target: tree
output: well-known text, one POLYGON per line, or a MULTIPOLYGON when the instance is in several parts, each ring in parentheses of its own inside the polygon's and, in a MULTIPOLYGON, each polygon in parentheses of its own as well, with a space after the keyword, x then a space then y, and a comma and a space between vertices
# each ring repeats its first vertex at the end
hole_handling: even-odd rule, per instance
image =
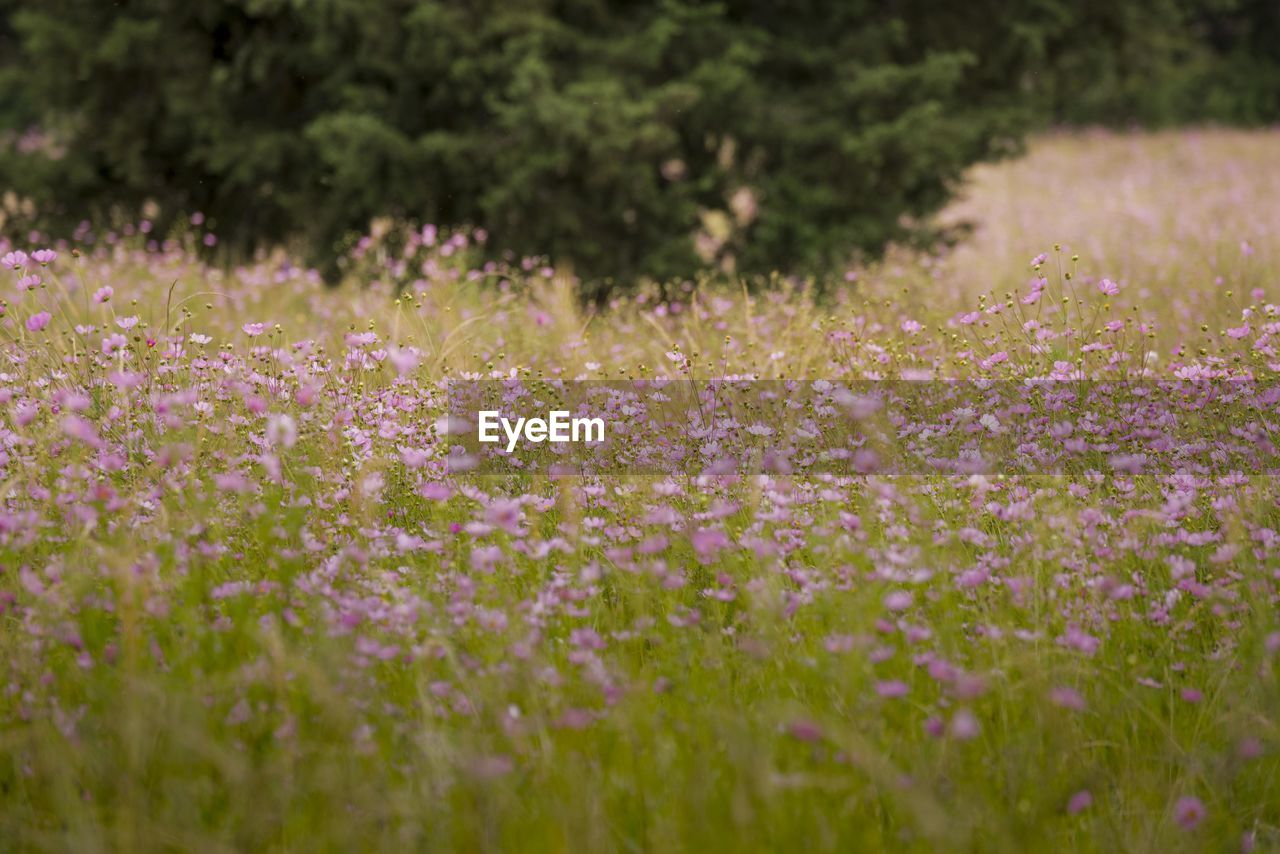
POLYGON ((225 245, 243 249, 299 238, 317 258, 331 257, 341 236, 381 214, 486 227, 496 250, 551 254, 587 277, 684 274, 704 263, 732 264, 748 272, 819 270, 911 235, 942 204, 967 165, 1014 149, 1031 116, 1039 79, 1055 40, 1080 28, 1073 4, 1049 0, 1037 3, 846 0, 721 0, 190 0, 0 0, 14 10, 0 40, 15 43, 3 77, 66 152, 58 162, 11 148, 0 156, 0 180, 38 199, 46 223, 65 223, 115 210, 132 214, 150 199, 170 218, 199 209, 215 222, 225 245))

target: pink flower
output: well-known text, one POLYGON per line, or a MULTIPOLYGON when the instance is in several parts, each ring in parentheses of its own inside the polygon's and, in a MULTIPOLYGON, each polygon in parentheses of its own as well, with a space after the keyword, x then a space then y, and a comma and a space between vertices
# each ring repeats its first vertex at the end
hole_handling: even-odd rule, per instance
POLYGON ((1098 289, 1103 295, 1112 296, 1119 294, 1119 285, 1115 282, 1107 278, 1102 278, 1097 284, 1098 289))
POLYGON ((1051 701, 1058 706, 1076 711, 1083 711, 1086 707, 1085 699, 1080 693, 1071 688, 1064 686, 1058 686, 1051 689, 1049 696, 1051 701))
POLYGON ((717 528, 699 528, 690 535, 690 541, 700 560, 707 561, 720 551, 730 545, 730 541, 725 532, 717 528))
POLYGON ((1075 815, 1091 807, 1093 803, 1093 796, 1089 790, 1082 790, 1072 795, 1067 804, 1067 810, 1069 814, 1075 815))
POLYGON ((950 728, 952 737, 962 742, 976 738, 980 731, 980 727, 976 718, 970 710, 961 707, 952 717, 950 728))
POLYGON ((94 301, 99 304, 103 304, 109 301, 114 294, 113 288, 109 286, 105 286, 96 290, 93 297, 94 301))
POLYGON ((412 348, 394 348, 389 351, 388 358, 399 376, 404 376, 412 372, 419 365, 421 358, 420 350, 412 348))
POLYGON ((999 351, 984 359, 979 362, 979 366, 984 370, 989 370, 997 365, 1008 361, 1009 356, 1006 351, 999 351))
POLYGON ((820 725, 811 720, 801 718, 790 723, 787 729, 790 736, 800 741, 810 743, 820 741, 823 737, 823 732, 820 725))
POLYGON ((888 680, 879 682, 875 685, 875 691, 879 697, 888 699, 899 698, 907 696, 909 692, 909 687, 906 683, 899 680, 888 680))
POLYGON ((39 332, 46 328, 51 320, 51 316, 49 312, 45 311, 41 311, 29 317, 26 322, 26 328, 32 332, 39 332))
POLYGON ((106 355, 111 355, 128 346, 128 339, 123 335, 118 333, 114 333, 103 338, 101 344, 102 353, 106 355))
POLYGON ((892 611, 902 611, 908 609, 913 604, 913 597, 910 592, 898 590, 887 594, 884 599, 884 605, 887 610, 892 611))
POLYGON ((267 417, 266 437, 271 446, 281 447, 286 449, 291 448, 295 445, 298 439, 298 428, 293 418, 287 414, 275 413, 267 417))
POLYGON ((17 250, 6 254, 0 258, 0 266, 16 270, 25 266, 29 260, 29 256, 23 251, 17 250))
POLYGON ((244 333, 250 337, 256 337, 261 335, 265 330, 265 324, 258 322, 256 323, 247 323, 242 326, 244 333))
POLYGON ((500 499, 488 506, 485 513, 485 522, 496 527, 513 536, 522 536, 524 532, 520 525, 523 518, 519 502, 512 500, 500 499))
POLYGON ((425 450, 408 447, 400 447, 399 450, 401 462, 405 465, 406 468, 413 469, 421 468, 428 461, 428 454, 425 450))
POLYGON ((91 446, 97 446, 100 441, 96 431, 92 423, 84 418, 76 415, 69 415, 62 419, 61 425, 63 432, 68 436, 91 446))
POLYGON ((57 253, 49 249, 40 249, 33 253, 32 258, 38 263, 42 265, 47 265, 57 258, 57 253))
POLYGON ((1177 801, 1174 806, 1174 818, 1177 824, 1183 829, 1189 831, 1198 826, 1205 817, 1207 812, 1202 802, 1194 796, 1184 796, 1177 801))

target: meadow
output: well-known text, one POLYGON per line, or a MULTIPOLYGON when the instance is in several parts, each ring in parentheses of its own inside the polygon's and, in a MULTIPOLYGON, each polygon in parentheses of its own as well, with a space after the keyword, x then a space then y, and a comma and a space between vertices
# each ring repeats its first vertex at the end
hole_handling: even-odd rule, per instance
POLYGON ((762 286, 718 275, 587 305, 544 257, 479 262, 480 233, 378 223, 351 250, 344 287, 332 290, 283 252, 226 270, 199 262, 193 247, 216 244, 217 225, 193 216, 188 232, 161 240, 145 221, 0 247, 3 367, 0 371, 0 837, 11 850, 312 850, 514 850, 1273 850, 1280 847, 1280 496, 1274 477, 1219 468, 1141 473, 1118 467, 1072 475, 760 473, 554 478, 449 473, 440 428, 448 380, 610 380, 670 376, 861 381, 919 377, 1268 380, 1280 372, 1280 132, 1201 131, 1149 134, 1072 133, 1037 138, 1026 158, 979 168, 944 222, 976 224, 969 239, 935 255, 897 250, 822 287, 778 277, 762 286))

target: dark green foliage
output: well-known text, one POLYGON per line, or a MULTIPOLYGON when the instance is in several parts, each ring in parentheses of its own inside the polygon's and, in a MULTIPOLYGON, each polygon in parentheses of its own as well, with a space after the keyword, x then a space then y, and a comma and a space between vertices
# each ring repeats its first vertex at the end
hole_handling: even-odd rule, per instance
POLYGON ((0 0, 0 122, 13 133, 35 123, 55 140, 63 156, 56 161, 0 143, 0 185, 35 197, 46 225, 61 229, 84 217, 134 213, 150 199, 168 216, 203 210, 233 250, 298 238, 317 259, 331 258, 342 236, 381 214, 488 228, 494 249, 549 254, 588 277, 685 274, 709 259, 749 272, 818 270, 910 235, 940 205, 967 164, 1013 149, 1032 118, 1118 120, 1124 112, 1157 122, 1180 118, 1192 103, 1205 117, 1259 121, 1276 118, 1275 87, 1238 87, 1238 80, 1275 76, 1276 10, 1261 0, 1041 0, 1035 2, 912 0, 726 0, 722 2, 589 0, 0 0), (1152 92, 1153 74, 1176 82, 1152 92), (706 226, 700 258, 692 235, 706 226))
POLYGON ((1129 3, 1112 0, 1077 0, 1052 10, 1058 24, 1047 31, 1044 50, 1050 61, 1036 76, 1035 97, 1044 117, 1056 123, 1161 126, 1208 122, 1241 125, 1261 125, 1280 122, 1280 4, 1272 0, 1138 0, 1129 3))

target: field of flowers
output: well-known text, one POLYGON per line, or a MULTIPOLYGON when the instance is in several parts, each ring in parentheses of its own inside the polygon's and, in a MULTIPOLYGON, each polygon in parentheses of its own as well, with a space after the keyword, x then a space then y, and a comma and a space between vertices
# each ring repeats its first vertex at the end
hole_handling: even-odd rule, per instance
MULTIPOLYGON (((766 380, 1203 381, 1261 387, 1280 376, 1280 133, 1203 132, 1138 136, 1080 135, 1039 139, 1026 159, 981 170, 949 218, 980 223, 971 240, 939 257, 897 253, 822 290, 780 279, 761 289, 723 278, 639 291, 592 308, 542 258, 478 263, 478 234, 379 225, 350 252, 347 286, 333 291, 282 254, 225 272, 199 263, 191 247, 216 243, 216 225, 193 216, 189 234, 161 241, 142 223, 1 247, 0 502, 0 847, 19 849, 901 850, 1276 850, 1280 842, 1280 486, 1213 456, 1221 437, 1263 442, 1280 427, 1273 396, 1203 427, 1204 463, 1148 471, 1110 455, 1099 425, 1057 412, 1050 440, 1101 452, 1107 464, 1069 475, 1006 472, 1008 460, 965 474, 745 471, 557 478, 449 472, 445 434, 449 383, 492 378, 510 383, 679 377, 766 380)), ((997 429, 973 411, 963 430, 997 429)))

